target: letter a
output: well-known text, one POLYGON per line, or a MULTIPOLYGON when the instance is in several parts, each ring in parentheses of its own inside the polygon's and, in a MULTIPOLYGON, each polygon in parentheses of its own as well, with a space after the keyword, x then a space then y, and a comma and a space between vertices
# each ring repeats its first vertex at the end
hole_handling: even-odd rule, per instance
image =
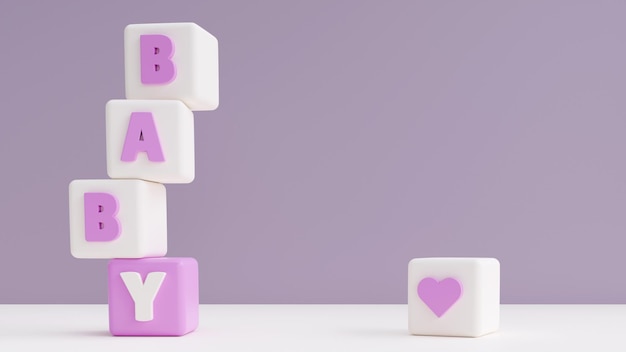
POLYGON ((150 321, 154 319, 154 307, 153 302, 165 278, 166 274, 165 272, 149 272, 144 283, 143 283, 139 272, 121 272, 120 275, 135 304, 135 321, 150 321))
POLYGON ((112 241, 119 237, 121 231, 121 227, 119 221, 116 217, 118 210, 118 201, 112 194, 106 193, 84 193, 84 206, 85 238, 87 242, 103 242, 112 241))
POLYGON ((135 161, 139 152, 146 152, 148 159, 153 162, 161 162, 165 161, 164 155, 162 149, 152 113, 148 112, 133 112, 130 117, 129 123, 122 152, 121 160, 125 162, 130 162, 135 161))
POLYGON ((168 36, 154 34, 152 35, 140 35, 140 50, 141 82, 144 84, 166 84, 172 82, 176 76, 176 69, 172 58, 174 54, 174 43, 168 36))

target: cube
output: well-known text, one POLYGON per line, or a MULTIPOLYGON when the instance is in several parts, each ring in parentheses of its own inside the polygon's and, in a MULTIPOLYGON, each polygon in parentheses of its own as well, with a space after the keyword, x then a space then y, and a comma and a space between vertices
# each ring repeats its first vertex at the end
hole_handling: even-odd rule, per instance
POLYGON ((496 331, 499 327, 500 289, 500 265, 498 260, 494 258, 417 258, 409 261, 408 274, 408 296, 409 330, 412 335, 429 335, 476 337, 496 331))
POLYGON ((193 112, 186 107, 182 102, 175 100, 111 100, 106 105, 106 138, 107 172, 110 178, 134 178, 161 183, 191 183, 195 176, 194 125, 193 112))
POLYGON ((195 23, 156 23, 152 24, 131 24, 126 27, 124 33, 125 74, 126 98, 131 99, 181 100, 192 110, 213 110, 217 108, 219 103, 218 62, 218 43, 216 38, 195 23))
POLYGON ((108 285, 109 325, 111 334, 118 336, 179 336, 184 335, 196 329, 199 321, 199 291, 198 262, 192 258, 170 258, 122 259, 114 259, 109 262, 108 269, 108 285))
POLYGON ((139 180, 107 180, 73 180, 69 186, 70 242, 72 256, 79 258, 97 258, 101 259, 118 258, 135 258, 164 256, 167 251, 167 215, 165 187, 161 184, 139 180))

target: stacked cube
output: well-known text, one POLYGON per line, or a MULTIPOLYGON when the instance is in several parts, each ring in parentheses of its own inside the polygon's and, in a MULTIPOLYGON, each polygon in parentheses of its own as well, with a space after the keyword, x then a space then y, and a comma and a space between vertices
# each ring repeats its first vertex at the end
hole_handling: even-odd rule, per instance
POLYGON ((167 250, 167 212, 165 183, 191 183, 195 176, 194 135, 194 117, 192 111, 216 109, 219 103, 218 80, 218 43, 215 37, 194 23, 166 23, 162 24, 136 24, 127 26, 124 32, 124 44, 126 100, 111 100, 106 105, 106 138, 107 172, 111 179, 71 181, 69 188, 70 234, 71 252, 74 257, 109 259, 108 278, 109 325, 112 335, 157 335, 180 336, 195 330, 198 326, 199 306, 198 264, 194 258, 165 257, 167 250))
POLYGON ((440 257, 438 258, 415 258, 409 262, 408 275, 408 294, 409 330, 411 334, 422 335, 477 337, 497 331, 499 327, 500 297, 500 262, 495 258, 456 258, 440 257))

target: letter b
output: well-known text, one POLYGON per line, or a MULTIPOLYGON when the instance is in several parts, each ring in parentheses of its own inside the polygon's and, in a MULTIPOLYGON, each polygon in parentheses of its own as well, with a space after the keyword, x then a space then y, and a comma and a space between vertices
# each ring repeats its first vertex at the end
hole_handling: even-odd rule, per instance
POLYGON ((172 82, 176 76, 176 68, 172 59, 174 52, 174 43, 168 36, 154 34, 152 35, 140 35, 140 50, 141 82, 144 84, 166 84, 172 82))
POLYGON ((105 242, 112 241, 118 238, 121 232, 121 227, 119 221, 116 217, 119 208, 117 199, 112 194, 106 193, 84 193, 84 209, 85 231, 85 240, 89 242, 105 242))

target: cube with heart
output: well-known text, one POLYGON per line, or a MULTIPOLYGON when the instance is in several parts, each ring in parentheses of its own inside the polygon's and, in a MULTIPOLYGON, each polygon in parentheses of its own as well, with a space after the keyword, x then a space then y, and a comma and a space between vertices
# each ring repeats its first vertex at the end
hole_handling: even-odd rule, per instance
POLYGON ((410 333, 416 335, 428 335, 478 337, 496 331, 499 326, 500 286, 500 265, 498 260, 494 258, 442 258, 417 258, 409 261, 408 278, 408 294, 409 328, 410 333))

